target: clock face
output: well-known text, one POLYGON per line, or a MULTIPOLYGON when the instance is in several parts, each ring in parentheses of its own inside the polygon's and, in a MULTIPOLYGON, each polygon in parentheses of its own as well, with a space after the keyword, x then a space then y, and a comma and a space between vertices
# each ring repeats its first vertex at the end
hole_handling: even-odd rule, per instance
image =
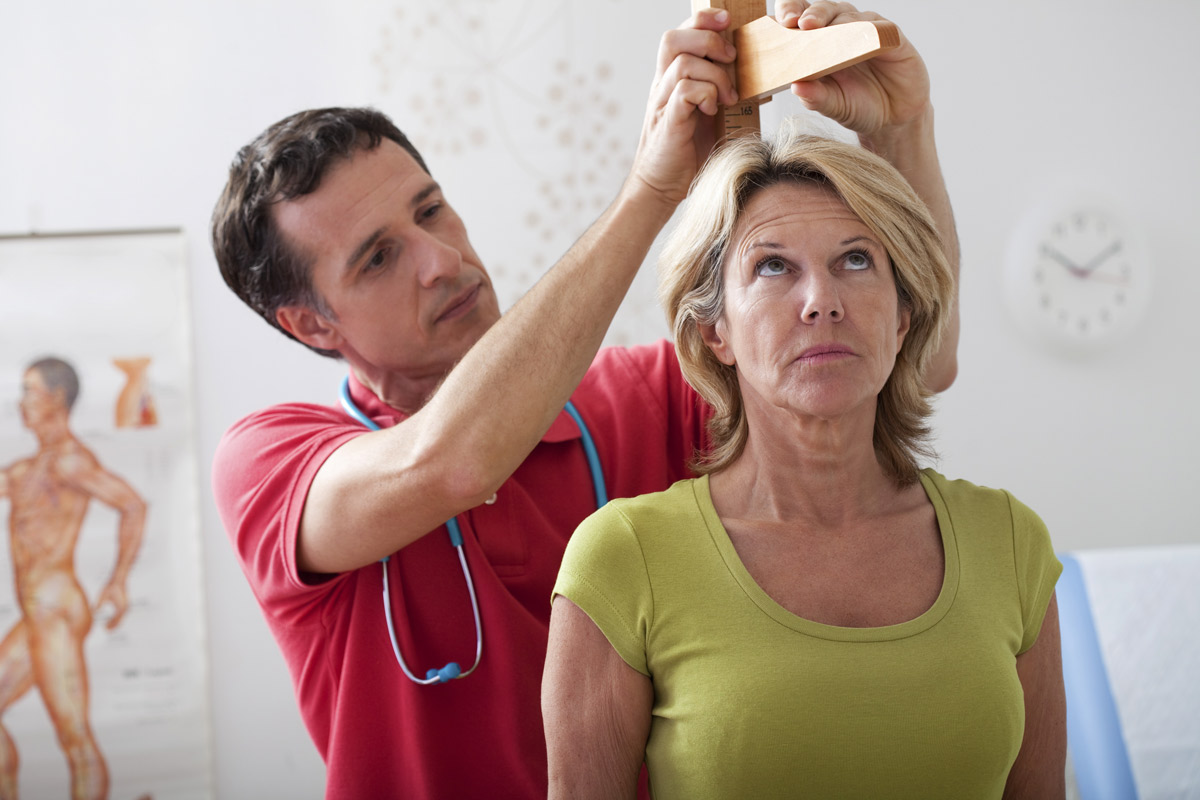
POLYGON ((1019 235, 1014 238, 1007 269, 1008 299, 1021 324, 1040 337, 1079 349, 1108 344, 1130 330, 1144 309, 1149 287, 1148 269, 1139 233, 1124 215, 1098 202, 1073 202, 1031 214, 1019 235))

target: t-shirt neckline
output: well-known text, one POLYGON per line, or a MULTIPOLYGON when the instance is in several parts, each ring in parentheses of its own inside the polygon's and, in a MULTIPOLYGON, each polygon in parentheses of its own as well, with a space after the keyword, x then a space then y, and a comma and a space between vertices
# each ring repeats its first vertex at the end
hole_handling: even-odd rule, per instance
POLYGON ((931 469, 920 472, 922 486, 934 507, 943 545, 944 561, 943 581, 937 598, 927 610, 913 619, 887 626, 858 628, 830 625, 803 618, 785 609, 761 588, 744 565, 716 511, 711 498, 708 474, 692 481, 696 504, 715 546, 732 578, 759 609, 777 622, 802 634, 828 640, 854 642, 873 642, 898 640, 919 634, 930 629, 944 617, 952 606, 958 589, 960 564, 952 521, 934 481, 931 469))

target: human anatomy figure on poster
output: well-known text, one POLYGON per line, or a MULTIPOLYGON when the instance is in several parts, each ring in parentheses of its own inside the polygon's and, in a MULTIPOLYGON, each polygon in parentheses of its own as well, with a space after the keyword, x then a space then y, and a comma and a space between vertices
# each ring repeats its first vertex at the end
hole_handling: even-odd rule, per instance
POLYGON ((148 371, 151 361, 149 357, 112 358, 113 365, 123 372, 126 378, 126 383, 118 396, 115 408, 115 425, 119 428, 128 428, 151 427, 157 425, 158 418, 154 400, 149 388, 148 371))
POLYGON ((10 500, 8 527, 20 620, 0 641, 0 800, 17 797, 19 758, 15 743, 1 720, 5 711, 34 686, 38 688, 69 764, 72 798, 104 798, 108 795, 109 773, 90 726, 88 679, 83 646, 97 612, 106 605, 112 608, 105 627, 115 629, 128 610, 127 579, 143 537, 147 504, 126 481, 106 469, 69 428, 69 414, 80 389, 77 374, 70 364, 55 357, 32 362, 23 375, 20 409, 22 423, 37 437, 38 451, 0 469, 0 497, 10 500), (87 510, 93 498, 119 512, 117 556, 113 572, 92 606, 74 570, 74 554, 87 510))

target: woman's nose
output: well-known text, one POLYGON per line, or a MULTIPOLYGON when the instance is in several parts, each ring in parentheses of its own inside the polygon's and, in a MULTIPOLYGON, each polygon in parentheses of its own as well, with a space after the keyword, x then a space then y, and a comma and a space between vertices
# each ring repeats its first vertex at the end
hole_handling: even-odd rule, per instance
POLYGON ((807 323, 815 323, 824 319, 839 321, 843 318, 844 312, 835 281, 832 276, 824 272, 809 276, 803 283, 802 318, 807 323))

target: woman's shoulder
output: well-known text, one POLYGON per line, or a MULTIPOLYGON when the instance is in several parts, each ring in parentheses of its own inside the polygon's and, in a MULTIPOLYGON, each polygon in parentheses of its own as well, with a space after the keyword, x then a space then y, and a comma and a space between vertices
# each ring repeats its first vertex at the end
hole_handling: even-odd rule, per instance
POLYGON ((705 478, 680 480, 665 490, 623 498, 615 498, 584 520, 576 533, 576 537, 612 534, 616 530, 627 531, 640 541, 662 535, 666 531, 675 531, 702 514, 702 504, 707 494, 704 486, 705 478))
POLYGON ((615 498, 608 504, 628 515, 638 515, 652 512, 665 507, 676 507, 695 504, 698 491, 705 478, 691 478, 677 481, 664 490, 637 495, 625 498, 615 498))
POLYGON ((981 510, 989 508, 1007 508, 1014 504, 1021 504, 1009 490, 979 484, 960 478, 951 479, 931 468, 921 470, 921 480, 929 494, 936 494, 949 506, 960 508, 977 508, 981 510))
POLYGON ((931 500, 938 509, 945 509, 956 528, 964 525, 996 527, 1011 531, 1019 537, 1033 535, 1041 537, 1046 533, 1045 525, 1037 513, 1007 490, 981 485, 962 479, 950 479, 932 469, 926 469, 921 471, 921 480, 931 500))

